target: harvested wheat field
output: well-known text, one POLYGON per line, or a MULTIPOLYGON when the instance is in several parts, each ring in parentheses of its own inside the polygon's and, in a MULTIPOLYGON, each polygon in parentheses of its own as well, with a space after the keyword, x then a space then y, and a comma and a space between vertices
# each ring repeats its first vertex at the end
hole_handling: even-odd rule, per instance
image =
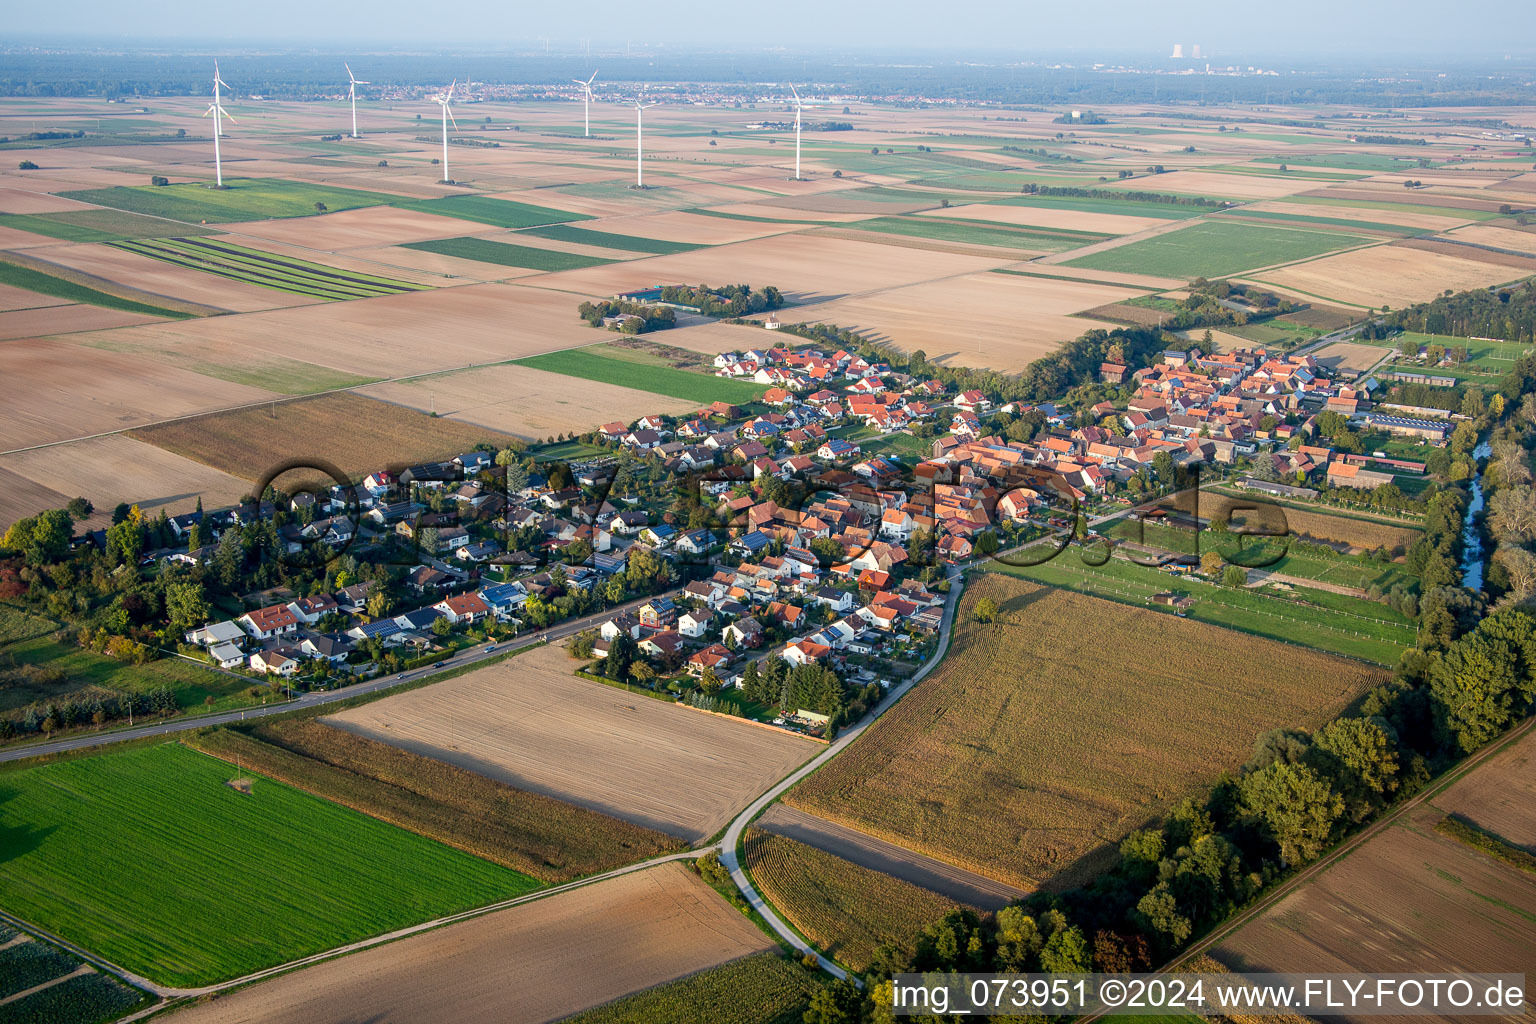
POLYGON ((1034 226, 1121 235, 1144 230, 1172 222, 1164 219, 1109 213, 1092 213, 1047 206, 1009 205, 993 205, 982 203, 921 212, 925 216, 935 216, 950 219, 975 220, 1025 226, 1034 226))
POLYGON ((1506 249, 1527 254, 1536 254, 1536 233, 1528 230, 1518 230, 1512 227, 1502 227, 1487 225, 1471 225, 1448 233, 1445 238, 1506 249))
POLYGON ((260 482, 274 467, 296 460, 317 459, 335 466, 342 474, 354 479, 378 469, 449 458, 487 441, 501 446, 511 439, 492 430, 429 416, 412 409, 347 392, 336 392, 317 397, 262 405, 181 420, 132 431, 132 437, 242 479, 260 482))
POLYGON ((61 304, 0 312, 0 340, 6 340, 100 330, 159 322, 160 318, 149 315, 78 303, 61 304))
POLYGON ((62 494, 0 466, 0 533, 18 519, 36 514, 39 510, 64 507, 74 495, 62 494))
POLYGON ((1258 734, 1274 727, 1316 727, 1389 675, 1372 667, 1191 621, 987 573, 966 592, 949 652, 940 666, 836 758, 789 793, 786 802, 818 815, 1024 889, 1068 887, 1103 869, 1123 837, 1243 762, 1258 734), (1002 609, 995 624, 975 623, 969 612, 982 597, 991 597, 1002 609))
POLYGON ((562 893, 281 976, 172 1015, 175 1024, 312 1024, 324 1021, 366 1021, 370 1024, 415 1024, 433 1019, 468 1024, 541 1024, 742 957, 777 947, 682 864, 668 864, 562 893))
POLYGON ((627 423, 648 414, 681 414, 695 410, 699 404, 645 391, 593 381, 574 382, 572 377, 521 366, 502 364, 406 381, 382 383, 359 389, 361 394, 425 411, 434 408, 438 416, 489 428, 528 440, 589 431, 598 423, 621 420, 627 423))
POLYGON ((1408 210, 1398 210, 1275 201, 1255 203, 1243 208, 1247 210, 1355 221, 1389 224, 1431 230, 1446 230, 1468 222, 1466 218, 1456 216, 1448 211, 1446 215, 1425 214, 1408 210))
POLYGON ((330 724, 477 771, 517 787, 562 799, 693 841, 705 839, 725 825, 737 810, 823 747, 799 736, 699 712, 577 678, 563 647, 543 647, 502 663, 327 717, 330 724))
POLYGON ((829 222, 850 223, 870 217, 869 213, 842 213, 830 211, 813 211, 789 209, 781 206, 772 206, 761 203, 734 203, 711 207, 710 212, 742 217, 765 218, 784 222, 790 226, 812 222, 829 222))
POLYGON ((487 283, 249 314, 236 317, 191 320, 73 339, 95 345, 185 346, 194 343, 205 346, 210 362, 237 364, 251 352, 303 362, 370 379, 410 375, 491 363, 592 343, 594 331, 575 314, 581 299, 562 292, 487 283))
MULTIPOLYGON (((1346 545, 1357 552, 1382 547, 1389 551, 1406 550, 1423 532, 1414 526, 1330 514, 1274 504, 1255 495, 1233 496, 1202 488, 1198 497, 1200 518, 1207 520, 1228 518, 1232 509, 1260 507, 1271 511, 1264 514, 1264 523, 1279 523, 1282 517, 1291 535, 1305 539, 1346 545)), ((1158 502, 1159 506, 1189 512, 1195 505, 1194 491, 1181 491, 1158 502)))
MULTIPOLYGON (((1444 812, 1427 804, 1414 809, 1220 943, 1210 955, 1234 970, 1322 973, 1347 972, 1414 972, 1432 963, 1454 971, 1536 973, 1536 878, 1434 831, 1444 812)), ((1462 1017, 1426 1016, 1393 1018, 1337 1016, 1336 1020, 1405 1021, 1466 1020, 1462 1017)), ((1512 1021, 1529 1019, 1520 1014, 1480 1019, 1512 1021)))
POLYGON ((1510 252, 1498 252, 1478 246, 1463 244, 1443 239, 1405 239, 1391 244, 1402 247, 1440 254, 1506 268, 1508 274, 1517 276, 1526 275, 1536 272, 1536 258, 1530 255, 1510 252))
POLYGON ((161 365, 129 354, 88 350, 63 341, 40 339, 13 340, 0 345, 0 378, 6 382, 6 415, 0 418, 0 452, 137 426, 168 417, 190 415, 273 398, 272 392, 215 379, 187 370, 161 365))
POLYGON ((1435 798, 1434 804, 1443 811, 1462 817, 1483 830, 1494 833, 1512 844, 1536 851, 1536 732, 1528 732, 1435 798))
POLYGON ((250 491, 250 483, 122 434, 114 434, 0 456, 0 467, 58 493, 88 498, 98 510, 89 522, 93 528, 109 525, 111 509, 119 502, 135 503, 150 516, 162 510, 169 516, 194 509, 199 498, 210 508, 232 505, 250 491))
POLYGON ((1257 280, 1284 288, 1294 288, 1306 295, 1362 306, 1378 307, 1385 303, 1396 307, 1431 299, 1447 288, 1458 291, 1502 283, 1519 276, 1518 272, 1509 268, 1401 246, 1374 246, 1264 272, 1257 280))
POLYGON ((763 223, 700 215, 684 211, 668 212, 609 218, 594 222, 585 222, 575 226, 598 231, 691 244, 708 245, 728 244, 796 230, 800 226, 790 222, 782 224, 763 223))
POLYGON ((1371 368, 1384 357, 1390 354, 1389 350, 1373 345, 1343 342, 1335 342, 1311 353, 1318 363, 1332 371, 1347 370, 1362 373, 1371 368))
POLYGON ((777 285, 789 301, 802 303, 868 291, 888 289, 989 269, 1009 262, 1006 258, 954 255, 839 238, 790 233, 680 254, 545 275, 539 285, 594 296, 608 295, 665 281, 740 282, 777 285))
POLYGON ((1140 294, 1139 289, 1002 274, 983 273, 822 303, 780 314, 781 319, 827 322, 854 329, 871 340, 889 344, 902 351, 924 349, 931 361, 957 366, 984 367, 1003 372, 1017 372, 1062 343, 1096 327, 1111 329, 1116 325, 1073 316, 1074 312, 1140 294))

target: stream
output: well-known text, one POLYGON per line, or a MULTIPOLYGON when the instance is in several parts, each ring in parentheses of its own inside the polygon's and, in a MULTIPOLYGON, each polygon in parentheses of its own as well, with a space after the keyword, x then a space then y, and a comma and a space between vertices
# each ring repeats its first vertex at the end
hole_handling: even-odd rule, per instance
MULTIPOLYGON (((1462 536, 1464 547, 1462 562, 1463 579, 1461 584, 1469 590, 1478 591, 1482 589, 1486 562, 1483 541, 1476 524, 1476 518, 1484 508, 1484 496, 1482 484, 1482 473, 1480 469, 1472 478, 1470 490, 1471 496, 1467 509, 1462 536)), ((1485 440, 1476 447, 1472 454, 1480 463, 1491 456, 1491 443, 1485 440)))

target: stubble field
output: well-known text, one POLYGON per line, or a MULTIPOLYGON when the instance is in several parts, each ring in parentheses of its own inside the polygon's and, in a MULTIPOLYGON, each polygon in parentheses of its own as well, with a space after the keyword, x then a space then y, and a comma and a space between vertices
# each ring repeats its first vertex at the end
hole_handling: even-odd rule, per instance
POLYGON ((711 967, 775 948, 751 923, 682 865, 666 864, 504 910, 298 971, 172 1015, 175 1024, 313 1024, 318 1021, 354 1020, 380 1024, 413 1024, 429 1020, 450 1020, 467 1024, 542 1024, 711 967))
POLYGON ((700 713, 577 678, 563 648, 554 646, 532 651, 510 661, 327 717, 329 724, 476 771, 519 788, 552 796, 688 840, 702 840, 723 827, 740 807, 815 753, 822 745, 794 735, 700 713))
POLYGON ((1219 628, 989 574, 968 589, 957 634, 942 665, 843 753, 787 795, 786 802, 889 841, 1027 889, 1074 885, 1102 868, 1121 837, 1242 762, 1260 731, 1281 726, 1316 726, 1387 675, 1378 669, 1219 628), (972 622, 969 612, 982 597, 993 598, 1003 611, 995 625, 972 622))
POLYGON ((1446 289, 1463 290, 1501 283, 1520 276, 1517 270, 1448 255, 1398 246, 1377 246, 1331 256, 1281 269, 1262 272, 1254 279, 1309 296, 1366 307, 1378 307, 1385 303, 1397 307, 1431 299, 1446 289))

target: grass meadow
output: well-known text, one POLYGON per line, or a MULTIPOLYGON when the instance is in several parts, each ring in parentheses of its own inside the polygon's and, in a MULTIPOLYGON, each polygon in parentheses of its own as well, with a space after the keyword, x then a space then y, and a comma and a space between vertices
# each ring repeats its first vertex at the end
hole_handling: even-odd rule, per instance
POLYGON ((0 773, 0 800, 5 812, 5 871, 0 874, 0 902, 11 912, 158 983, 184 987, 212 983, 449 913, 515 896, 538 887, 533 879, 258 776, 245 794, 228 784, 236 774, 229 765, 180 745, 167 743, 0 773))

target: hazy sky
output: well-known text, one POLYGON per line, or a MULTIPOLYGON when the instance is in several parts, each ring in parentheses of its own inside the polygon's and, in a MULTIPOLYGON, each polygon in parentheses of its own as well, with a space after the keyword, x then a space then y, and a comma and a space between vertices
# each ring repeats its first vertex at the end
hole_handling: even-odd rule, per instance
POLYGON ((1536 54, 1536 1, 1516 0, 1289 0, 1285 3, 1129 0, 1077 3, 1031 0, 977 0, 956 4, 914 0, 773 0, 751 4, 697 0, 579 0, 567 3, 510 3, 505 0, 368 0, 258 0, 252 3, 220 3, 215 0, 109 0, 16 1, 9 6, 0 35, 11 38, 89 34, 144 39, 230 40, 350 47, 365 43, 499 49, 547 35, 557 49, 573 50, 589 37, 595 49, 635 42, 724 49, 901 47, 1002 50, 1030 54, 1061 50, 1156 56, 1178 40, 1233 59, 1268 54, 1415 52, 1449 57, 1512 53, 1518 57, 1536 54))

